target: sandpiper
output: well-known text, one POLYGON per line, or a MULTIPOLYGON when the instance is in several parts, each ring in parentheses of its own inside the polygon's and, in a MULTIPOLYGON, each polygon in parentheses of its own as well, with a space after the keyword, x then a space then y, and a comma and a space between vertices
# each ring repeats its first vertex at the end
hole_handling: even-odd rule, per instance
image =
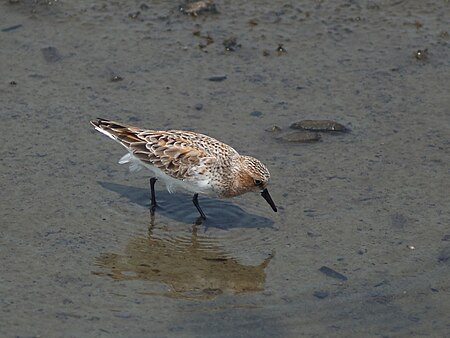
POLYGON ((258 191, 276 213, 277 209, 266 187, 270 177, 269 171, 260 161, 253 157, 241 155, 230 146, 211 137, 195 132, 176 130, 160 131, 143 129, 100 118, 91 122, 95 129, 123 145, 129 152, 119 160, 120 164, 129 163, 131 171, 137 171, 144 167, 149 169, 153 174, 150 179, 151 195, 151 208, 153 212, 157 206, 154 187, 156 180, 160 179, 165 183, 167 190, 171 193, 180 188, 194 193, 193 202, 202 218, 206 220, 206 216, 200 207, 198 200, 198 194, 221 198, 229 198, 253 191, 258 191))

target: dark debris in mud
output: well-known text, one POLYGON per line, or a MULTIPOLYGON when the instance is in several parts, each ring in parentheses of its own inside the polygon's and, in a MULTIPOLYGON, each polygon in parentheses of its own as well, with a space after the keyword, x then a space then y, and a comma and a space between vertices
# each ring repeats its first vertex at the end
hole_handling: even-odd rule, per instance
POLYGON ((208 33, 206 35, 202 35, 201 31, 199 30, 197 30, 193 32, 193 35, 200 38, 204 40, 204 42, 200 42, 199 44, 199 48, 202 49, 204 49, 215 42, 212 36, 208 33))
POLYGON ((239 45, 237 42, 237 38, 235 37, 230 37, 226 39, 225 39, 223 43, 224 46, 226 51, 231 51, 231 52, 235 51, 239 48, 242 47, 240 43, 239 45))
POLYGON ((57 48, 52 46, 47 46, 49 47, 42 48, 41 51, 45 61, 48 63, 54 63, 59 61, 62 57, 60 53, 57 48))
POLYGON ((20 28, 24 26, 22 24, 19 24, 11 26, 1 29, 2 32, 10 32, 20 28))
POLYGON ((323 299, 328 297, 329 296, 329 292, 327 291, 315 291, 313 294, 313 296, 319 299, 323 299))
POLYGON ((187 2, 179 6, 179 11, 187 15, 197 16, 204 13, 208 13, 217 14, 218 12, 217 8, 215 4, 212 0, 202 0, 198 1, 192 2, 187 2))
POLYGON ((348 278, 342 274, 328 267, 324 266, 323 266, 318 270, 321 272, 325 274, 326 276, 344 281, 348 280, 348 278))
POLYGON ((279 44, 276 50, 278 54, 278 55, 282 55, 287 53, 287 51, 282 44, 279 44))

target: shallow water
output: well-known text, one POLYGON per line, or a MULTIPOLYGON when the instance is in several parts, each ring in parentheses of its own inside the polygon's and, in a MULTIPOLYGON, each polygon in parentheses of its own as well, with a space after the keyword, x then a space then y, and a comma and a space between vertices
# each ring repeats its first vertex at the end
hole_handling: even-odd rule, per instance
POLYGON ((0 65, 1 149, 0 306, 0 334, 5 337, 72 336, 298 337, 303 336, 444 336, 448 334, 450 305, 450 194, 449 41, 450 8, 447 1, 273 2, 217 2, 219 13, 189 17, 178 12, 177 3, 155 2, 64 1, 24 1, 0 3, 0 65), (249 194, 227 201, 199 198, 209 221, 196 227, 197 212, 188 194, 169 195, 158 185, 159 211, 151 218, 148 208, 148 179, 143 172, 135 176, 117 162, 124 150, 92 129, 87 121, 98 116, 154 129, 188 129, 211 135, 266 163, 272 175, 269 189, 280 210, 275 214, 258 194, 249 194), (329 119, 342 123, 352 131, 345 134, 323 134, 320 142, 304 144, 284 143, 267 130, 276 125, 286 131, 290 123, 305 119, 329 119), (222 43, 233 36, 237 39, 236 52, 226 52, 222 43), (348 278, 338 279, 319 270, 324 265, 348 278), (414 53, 427 49, 427 57, 419 61, 414 53), (227 76, 223 81, 208 81, 213 76, 227 76), (287 52, 276 52, 281 43, 287 52))

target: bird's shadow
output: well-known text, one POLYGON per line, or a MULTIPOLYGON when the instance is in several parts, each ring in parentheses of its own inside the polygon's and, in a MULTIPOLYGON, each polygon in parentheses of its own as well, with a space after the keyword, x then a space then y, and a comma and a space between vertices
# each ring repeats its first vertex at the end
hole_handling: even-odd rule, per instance
MULTIPOLYGON (((255 214, 251 214, 229 201, 214 199, 202 196, 198 199, 200 204, 208 219, 201 224, 206 228, 211 227, 223 229, 238 228, 271 228, 274 222, 270 219, 255 214)), ((164 190, 156 190, 157 207, 155 213, 181 223, 194 223, 198 218, 199 214, 192 201, 192 195, 186 193, 178 192, 175 194, 170 194, 164 190)), ((151 200, 150 188, 140 188, 108 182, 97 181, 99 185, 106 189, 117 193, 122 197, 127 198, 130 202, 146 208, 150 209, 150 198, 151 200)))

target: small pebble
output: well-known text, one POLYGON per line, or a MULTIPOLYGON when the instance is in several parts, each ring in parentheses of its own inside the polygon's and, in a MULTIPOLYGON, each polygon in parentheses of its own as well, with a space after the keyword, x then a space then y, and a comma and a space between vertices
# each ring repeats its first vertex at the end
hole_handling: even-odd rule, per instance
POLYGON ((421 60, 422 61, 427 59, 428 57, 428 49, 423 49, 425 50, 417 50, 415 53, 415 57, 417 60, 421 60))
POLYGON ((213 76, 207 79, 210 81, 215 82, 219 82, 223 81, 227 79, 227 76, 223 75, 224 76, 213 76))
POLYGON ((279 44, 276 50, 280 56, 281 55, 287 53, 286 49, 284 48, 282 44, 279 44))
POLYGON ((123 80, 123 77, 122 77, 118 75, 113 75, 111 78, 111 82, 118 82, 123 80))
POLYGON ((367 249, 366 248, 362 248, 360 249, 356 252, 360 255, 364 255, 363 254, 367 253, 367 249))
POLYGON ((263 115, 263 113, 259 111, 254 111, 250 113, 250 115, 255 117, 259 117, 263 115))

